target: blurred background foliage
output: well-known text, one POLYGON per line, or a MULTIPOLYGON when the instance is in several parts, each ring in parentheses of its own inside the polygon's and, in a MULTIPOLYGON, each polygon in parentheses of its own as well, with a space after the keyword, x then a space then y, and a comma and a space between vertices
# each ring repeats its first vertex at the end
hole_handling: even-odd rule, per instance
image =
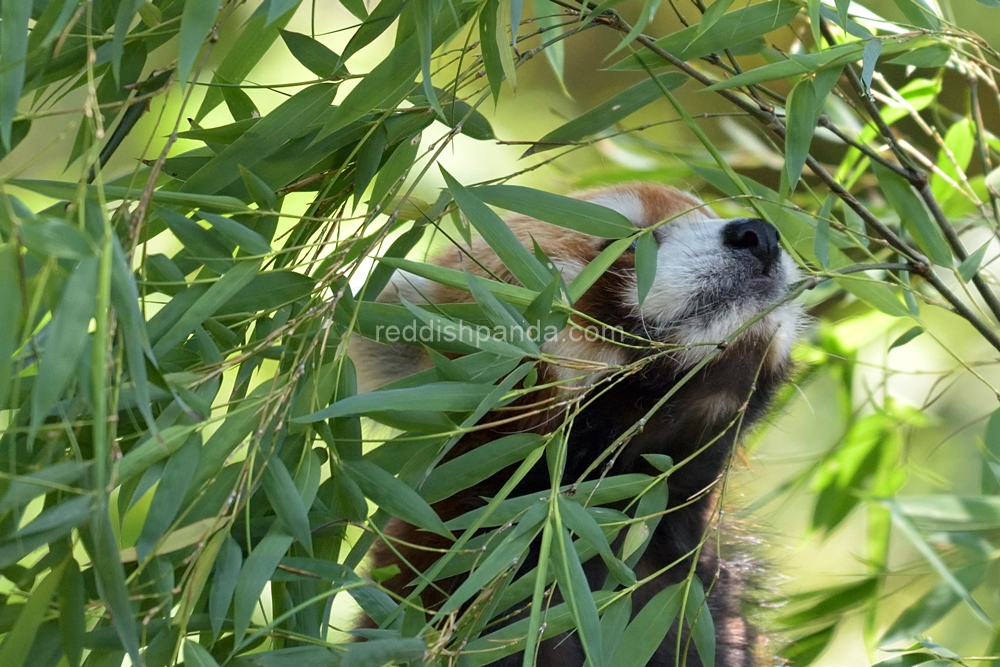
MULTIPOLYGON (((355 571, 389 516, 470 539, 470 520, 445 528, 428 512, 436 456, 528 373, 537 352, 487 346, 468 367, 443 366, 418 381, 406 410, 351 397, 355 390, 346 332, 393 321, 400 313, 365 304, 406 256, 413 260, 467 232, 452 198, 478 229, 496 221, 477 202, 541 215, 544 201, 463 186, 510 181, 553 193, 641 178, 698 191, 724 217, 752 210, 776 224, 804 269, 796 295, 813 315, 796 350, 797 376, 767 423, 748 437, 747 464, 729 475, 724 529, 747 534, 765 563, 769 649, 795 665, 999 664, 1000 413, 996 412, 1000 11, 993 0, 608 2, 597 6, 543 0, 0 1, 0 666, 481 664, 523 645, 544 618, 549 631, 576 626, 595 645, 619 612, 611 596, 548 611, 535 604, 527 627, 495 631, 475 619, 427 620, 410 599, 399 606, 377 583, 386 573, 355 571), (383 624, 364 645, 344 643, 358 604, 383 624), (420 385, 462 378, 462 401, 420 385), (363 415, 397 429, 385 446, 363 415)), ((555 541, 567 558, 589 547, 557 531, 562 502, 532 520, 506 506, 521 531, 555 541)), ((572 306, 528 283, 522 292, 488 289, 517 311, 553 316, 572 306)), ((525 601, 532 590, 491 560, 459 566, 525 601)), ((643 518, 587 510, 608 535, 643 518)), ((444 315, 481 320, 498 301, 475 295, 481 307, 444 315)), ((521 460, 560 442, 523 443, 521 460)), ((580 223, 559 212, 547 214, 569 227, 580 223)))

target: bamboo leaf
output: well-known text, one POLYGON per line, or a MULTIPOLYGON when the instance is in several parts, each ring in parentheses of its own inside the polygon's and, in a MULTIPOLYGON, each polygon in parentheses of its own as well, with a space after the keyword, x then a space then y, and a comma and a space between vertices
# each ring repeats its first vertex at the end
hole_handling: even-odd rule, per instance
POLYGON ((902 177, 874 161, 871 166, 878 179, 882 190, 890 204, 899 216, 903 227, 911 234, 919 247, 935 263, 949 268, 952 264, 952 252, 940 229, 935 225, 925 205, 907 182, 902 177))
POLYGON ((505 223, 469 190, 460 184, 442 167, 441 171, 456 202, 473 225, 513 275, 527 288, 540 291, 548 285, 553 275, 524 247, 505 223))
MULTIPOLYGON (((264 15, 258 13, 250 18, 240 32, 238 37, 215 70, 217 76, 213 79, 214 83, 227 82, 231 84, 240 84, 267 52, 279 35, 279 31, 291 18, 291 11, 273 22, 264 15)), ((209 87, 200 107, 195 115, 195 121, 199 122, 211 111, 223 101, 223 95, 218 87, 209 87)))
POLYGON ((604 130, 662 97, 661 85, 669 90, 677 89, 687 81, 687 76, 681 73, 669 72, 643 81, 617 94, 581 115, 546 134, 524 154, 528 155, 571 143, 596 134, 604 130))
POLYGON ((39 628, 49 608, 49 602, 58 589, 65 567, 64 563, 52 569, 42 582, 37 586, 16 618, 16 620, 0 646, 0 663, 6 667, 22 667, 25 663, 39 628))
POLYGON ((209 223, 222 236, 235 245, 237 245, 249 254, 254 255, 270 255, 272 251, 270 244, 258 233, 235 220, 211 213, 200 211, 198 216, 209 223))
POLYGON ((292 478, 280 457, 272 456, 265 465, 263 476, 263 486, 272 507, 285 527, 306 550, 308 554, 312 556, 312 548, 311 529, 307 512, 307 508, 292 478))
POLYGON ((432 508, 410 487, 400 480, 375 465, 363 460, 342 461, 342 469, 361 489, 365 495, 381 508, 413 525, 451 539, 454 537, 432 508))
POLYGON ((543 438, 535 434, 522 433, 506 436, 489 442, 447 462, 436 467, 431 473, 420 489, 421 496, 430 504, 449 497, 463 489, 469 488, 509 466, 522 460, 544 444, 543 438))
MULTIPOLYGON (((699 33, 699 25, 692 26, 655 41, 656 46, 685 61, 690 61, 725 49, 731 46, 757 38, 788 24, 800 12, 800 6, 788 0, 770 0, 735 11, 724 14, 708 29, 699 33)), ((668 63, 647 50, 643 50, 612 65, 610 70, 644 70, 645 66, 658 67, 668 63)))
POLYGON ((636 286, 637 285, 638 304, 641 305, 644 301, 655 280, 656 274, 659 245, 652 232, 638 236, 635 252, 636 286))
POLYGON ((236 589, 243 563, 242 551, 236 542, 230 535, 226 535, 220 549, 214 568, 209 596, 208 610, 213 636, 217 638, 220 633, 233 599, 236 589))
POLYGON ((251 169, 264 158, 272 154, 284 144, 305 131, 321 114, 329 109, 337 90, 335 85, 322 83, 310 86, 292 96, 261 119, 187 179, 182 187, 183 192, 200 193, 214 195, 239 177, 238 166, 251 169))
MULTIPOLYGON (((553 557, 559 589, 571 612, 585 653, 590 664, 596 667, 603 665, 603 651, 601 643, 600 623, 597 608, 581 563, 567 530, 563 529, 557 532, 553 557)), ((613 661, 612 665, 620 664, 613 661)))
POLYGON ((237 579, 235 590, 233 623, 235 644, 239 646, 243 641, 250 624, 251 617, 265 586, 272 577, 279 563, 292 543, 294 538, 276 526, 270 530, 254 548, 245 561, 237 579))
POLYGON ((388 389, 350 396, 337 402, 315 413, 293 419, 297 423, 311 423, 327 419, 378 412, 408 410, 425 410, 439 412, 467 412, 475 409, 479 404, 493 389, 492 385, 487 384, 452 382, 440 382, 412 388, 388 389))
POLYGON ((185 667, 219 667, 217 662, 211 654, 203 647, 199 644, 189 639, 184 642, 184 646, 183 650, 185 667))
POLYGON ((29 20, 31 16, 31 5, 23 2, 4 2, 0 8, 0 60, 4 65, 0 72, 0 142, 6 150, 11 150, 15 143, 12 137, 13 125, 25 78, 29 31, 29 20))
POLYGON ((187 84, 188 78, 203 43, 213 28, 220 5, 220 0, 200 0, 196 2, 185 3, 181 19, 179 36, 177 73, 182 89, 187 84))
POLYGON ((422 658, 427 650, 425 640, 418 638, 395 638, 393 639, 381 639, 360 643, 351 644, 340 662, 340 667, 379 667, 392 664, 407 664, 422 658))
POLYGON ((7 323, 0 328, 0 408, 7 406, 8 393, 12 387, 10 379, 16 352, 21 342, 22 311, 23 307, 21 290, 16 288, 20 281, 20 263, 19 252, 14 244, 8 243, 0 246, 0 285, 7 286, 6 297, 0 300, 0 321, 7 323))
POLYGON ((858 298, 874 308, 894 317, 905 317, 910 315, 909 311, 890 288, 884 284, 873 280, 847 277, 839 277, 834 279, 836 283, 858 298))
POLYGON ((617 667, 644 667, 657 649, 679 613, 684 594, 684 584, 680 583, 663 589, 647 602, 624 631, 618 649, 608 664, 617 667))
POLYGON ((307 69, 321 78, 327 79, 348 73, 341 63, 341 57, 320 42, 311 37, 300 33, 284 30, 279 30, 281 37, 291 54, 307 69))
POLYGON ((79 667, 81 663, 86 622, 85 613, 86 596, 83 577, 78 564, 75 560, 70 559, 67 563, 59 584, 59 623, 63 649, 68 664, 72 667, 79 667))
POLYGON ((196 427, 188 425, 167 427, 159 433, 152 435, 128 451, 118 463, 116 468, 118 481, 120 484, 144 472, 155 463, 172 455, 186 443, 196 427))
POLYGON ((40 356, 37 380, 32 393, 30 441, 32 440, 42 422, 59 398, 63 395, 71 377, 75 374, 79 360, 86 350, 89 340, 87 332, 95 307, 98 261, 96 257, 89 257, 79 261, 65 285, 49 327, 50 331, 40 356))
POLYGON ((591 202, 558 195, 520 186, 502 185, 473 187, 469 192, 488 204, 536 218, 557 226, 580 232, 584 234, 606 238, 621 238, 634 233, 637 229, 633 223, 623 215, 609 208, 591 202))
POLYGON ((261 265, 260 260, 238 262, 201 295, 197 299, 153 344, 153 352, 158 357, 163 355, 177 344, 183 342, 194 329, 209 318, 253 279, 259 272, 261 265))

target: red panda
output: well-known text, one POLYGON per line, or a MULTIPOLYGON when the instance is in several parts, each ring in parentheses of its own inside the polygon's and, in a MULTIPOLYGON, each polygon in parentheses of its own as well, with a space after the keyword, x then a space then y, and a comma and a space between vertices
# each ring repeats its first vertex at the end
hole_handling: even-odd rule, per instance
MULTIPOLYGON (((573 306, 584 316, 573 316, 571 324, 541 346, 547 360, 538 367, 537 391, 521 405, 508 406, 492 427, 490 414, 449 453, 450 458, 513 432, 528 431, 545 434, 560 424, 559 414, 569 403, 580 409, 568 437, 564 480, 573 480, 588 471, 596 458, 670 393, 670 397, 611 459, 610 474, 657 473, 643 454, 665 454, 684 464, 670 474, 668 507, 633 570, 639 579, 664 571, 632 594, 633 617, 658 592, 685 579, 693 566, 705 589, 717 636, 715 664, 720 667, 748 667, 757 663, 757 635, 742 612, 741 576, 711 548, 719 486, 739 431, 759 420, 776 390, 789 375, 791 349, 799 327, 800 309, 786 298, 789 286, 798 277, 795 263, 782 249, 776 228, 757 218, 719 219, 694 195, 659 185, 635 182, 570 195, 617 211, 641 228, 656 225, 657 261, 653 283, 641 305, 637 293, 634 248, 622 254, 573 306), (602 323, 604 335, 592 338, 572 334, 594 323, 602 323), (692 374, 692 369, 712 354, 713 358, 692 374), (627 365, 631 372, 613 374, 627 365)), ((610 242, 520 216, 507 220, 517 239, 531 251, 536 242, 570 283, 610 242)), ((386 582, 387 588, 404 597, 415 576, 433 565, 447 540, 393 519, 386 531, 394 549, 382 544, 373 549, 372 567, 399 566, 400 573, 386 582)), ((351 345, 362 391, 432 366, 420 346, 388 345, 358 338, 351 345)), ((379 299, 384 302, 457 303, 473 301, 468 292, 404 273, 396 275, 379 299)), ((433 259, 436 264, 517 283, 481 237, 468 248, 449 248, 433 259)), ((507 481, 502 473, 433 506, 445 522, 482 505, 507 481)), ((542 642, 535 664, 546 667, 580 667, 586 661, 578 636, 565 634, 542 642)), ((674 626, 647 663, 652 667, 702 664, 690 642, 680 641, 674 626)), ((515 494, 544 493, 552 487, 544 460, 519 485, 515 494)), ((583 565, 591 586, 600 587, 608 571, 596 557, 583 565)), ((427 588, 422 603, 432 609, 443 600, 427 588)), ((522 665, 523 656, 507 656, 495 665, 522 665)), ((442 582, 445 592, 461 581, 442 582)))

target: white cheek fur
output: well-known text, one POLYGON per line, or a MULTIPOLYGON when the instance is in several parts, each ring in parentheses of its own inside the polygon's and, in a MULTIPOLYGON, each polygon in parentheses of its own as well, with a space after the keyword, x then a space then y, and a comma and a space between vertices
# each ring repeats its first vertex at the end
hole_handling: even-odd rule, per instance
MULTIPOLYGON (((751 297, 729 300, 698 309, 699 297, 706 292, 710 292, 722 281, 739 281, 737 263, 722 242, 722 230, 731 221, 708 218, 700 215, 688 215, 662 227, 654 282, 643 304, 639 306, 634 289, 622 298, 640 313, 651 334, 668 334, 671 341, 688 348, 675 354, 676 360, 683 365, 696 363, 713 349, 715 345, 758 316, 769 305, 760 299, 751 297)), ((796 304, 786 303, 777 307, 750 327, 749 333, 770 339, 777 360, 786 358, 798 334, 800 309, 796 304)), ((798 278, 798 270, 790 256, 782 251, 780 267, 776 276, 785 288, 798 278)))

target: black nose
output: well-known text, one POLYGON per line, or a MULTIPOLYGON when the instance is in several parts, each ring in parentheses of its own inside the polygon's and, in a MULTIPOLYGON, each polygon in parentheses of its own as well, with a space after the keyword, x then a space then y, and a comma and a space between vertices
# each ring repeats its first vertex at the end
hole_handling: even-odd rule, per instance
POLYGON ((724 245, 730 248, 747 251, 761 262, 763 273, 768 274, 773 266, 778 260, 780 255, 779 234, 775 227, 762 219, 744 218, 731 221, 723 228, 722 237, 724 245))

